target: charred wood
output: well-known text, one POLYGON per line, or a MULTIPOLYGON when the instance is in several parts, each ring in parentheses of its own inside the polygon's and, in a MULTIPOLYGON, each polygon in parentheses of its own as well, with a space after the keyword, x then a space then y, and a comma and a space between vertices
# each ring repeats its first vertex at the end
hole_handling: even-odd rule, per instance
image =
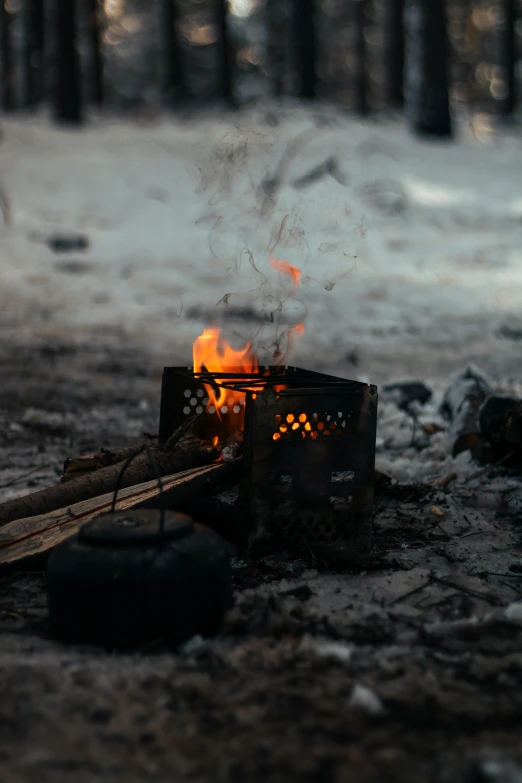
POLYGON ((244 435, 243 431, 237 431, 229 436, 225 445, 222 450, 222 457, 224 462, 231 462, 241 456, 243 451, 244 435))
POLYGON ((397 381, 383 385, 383 391, 392 395, 397 401, 398 407, 407 411, 411 403, 417 402, 421 405, 425 404, 432 398, 432 391, 423 381, 397 381))
POLYGON ((491 395, 483 404, 479 413, 479 420, 482 439, 479 456, 481 462, 494 463, 503 460, 519 463, 522 456, 522 398, 509 396, 491 395))
POLYGON ((452 456, 456 456, 463 451, 472 450, 478 443, 481 432, 479 420, 480 409, 485 400, 494 392, 485 377, 474 367, 468 366, 464 371, 457 373, 453 376, 445 393, 440 409, 442 415, 451 422, 450 433, 453 438, 452 456))

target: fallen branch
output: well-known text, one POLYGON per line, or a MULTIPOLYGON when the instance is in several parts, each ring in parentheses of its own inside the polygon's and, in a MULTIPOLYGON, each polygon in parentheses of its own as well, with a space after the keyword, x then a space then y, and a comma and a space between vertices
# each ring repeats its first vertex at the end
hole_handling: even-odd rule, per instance
MULTIPOLYGON (((47 552, 77 532, 81 526, 95 517, 111 509, 113 494, 110 492, 46 514, 16 520, 4 526, 0 533, 0 564, 4 565, 17 563, 47 552)), ((239 471, 241 459, 233 463, 221 463, 197 468, 174 475, 169 475, 163 479, 163 498, 171 507, 184 504, 194 495, 201 496, 214 491, 218 485, 235 478, 239 471)), ((120 491, 116 504, 116 510, 124 510, 157 499, 160 493, 156 479, 120 491)))
MULTIPOLYGON (((59 484, 7 502, 0 506, 0 527, 14 520, 43 514, 113 491, 125 461, 123 461, 72 480, 64 484, 59 484)), ((215 447, 187 432, 193 422, 187 420, 173 435, 165 445, 151 447, 150 451, 162 476, 168 475, 210 463, 216 459, 219 453, 215 447)), ((120 485, 123 489, 152 479, 156 473, 147 454, 143 453, 138 455, 125 472, 120 485)))

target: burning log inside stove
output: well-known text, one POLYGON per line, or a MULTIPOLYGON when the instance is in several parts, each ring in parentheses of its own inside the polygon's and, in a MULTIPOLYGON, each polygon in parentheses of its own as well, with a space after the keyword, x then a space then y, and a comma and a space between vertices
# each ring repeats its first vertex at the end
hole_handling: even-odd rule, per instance
POLYGON ((238 502, 243 512, 244 525, 238 533, 237 542, 245 552, 256 555, 277 551, 306 549, 326 554, 338 549, 366 553, 370 546, 374 471, 377 389, 373 386, 296 368, 276 366, 245 372, 233 369, 210 372, 168 367, 164 369, 159 441, 163 443, 194 409, 200 414, 199 425, 207 438, 223 439, 241 423, 244 428, 243 473, 238 502))

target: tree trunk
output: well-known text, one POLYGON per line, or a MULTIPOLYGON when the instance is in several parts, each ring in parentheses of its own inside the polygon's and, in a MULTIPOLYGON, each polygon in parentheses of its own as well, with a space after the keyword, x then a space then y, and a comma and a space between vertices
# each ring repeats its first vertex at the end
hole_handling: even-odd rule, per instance
POLYGON ((449 107, 449 56, 446 20, 446 0, 406 0, 405 9, 406 55, 406 78, 405 105, 406 113, 411 129, 418 134, 444 137, 452 134, 449 107))
POLYGON ((43 0, 25 0, 22 7, 23 41, 23 105, 27 108, 31 108, 37 105, 43 98, 43 64, 44 42, 44 11, 43 0))
POLYGON ((7 11, 4 0, 0 0, 0 30, 1 38, 0 42, 1 50, 1 67, 2 89, 2 109, 7 112, 14 109, 14 73, 12 55, 12 32, 11 27, 12 15, 7 11))
POLYGON ((68 124, 79 124, 82 120, 80 86, 79 62, 76 46, 76 0, 55 0, 54 14, 56 58, 55 63, 55 77, 54 114, 57 122, 68 124))
POLYGON ((161 90, 163 102, 167 106, 175 105, 177 99, 186 95, 186 85, 181 56, 177 27, 178 10, 175 0, 159 0, 159 26, 162 46, 161 55, 162 60, 161 75, 161 90))
POLYGON ((366 15, 367 5, 366 0, 357 0, 354 4, 354 9, 355 17, 354 21, 356 40, 356 65, 355 88, 355 108, 358 113, 365 116, 369 111, 368 94, 367 50, 365 37, 366 15))
POLYGON ((506 96, 501 105, 502 112, 508 116, 514 113, 516 106, 516 67, 517 63, 516 40, 516 25, 517 19, 516 4, 516 0, 503 0, 504 19, 502 24, 500 48, 505 75, 506 87, 506 96))
POLYGON ((101 107, 104 101, 104 74, 103 61, 101 49, 101 17, 102 9, 99 0, 87 0, 86 11, 87 9, 89 65, 89 75, 88 79, 89 87, 89 98, 96 106, 101 107))
POLYGON ((286 45, 287 20, 287 16, 285 12, 285 7, 280 0, 266 0, 267 48, 267 60, 268 74, 271 87, 271 94, 277 98, 281 97, 283 93, 286 45))
POLYGON ((386 99, 389 106, 396 109, 402 108, 404 101, 403 85, 404 77, 404 0, 387 0, 386 7, 386 39, 384 52, 385 56, 385 79, 386 99))
POLYGON ((297 91, 298 96, 305 99, 312 99, 316 97, 316 68, 317 52, 315 22, 315 0, 293 0, 295 68, 297 91))
POLYGON ((228 0, 216 0, 217 24, 219 36, 219 61, 218 65, 219 83, 219 95, 232 105, 234 103, 233 90, 233 49, 231 44, 228 26, 228 0))

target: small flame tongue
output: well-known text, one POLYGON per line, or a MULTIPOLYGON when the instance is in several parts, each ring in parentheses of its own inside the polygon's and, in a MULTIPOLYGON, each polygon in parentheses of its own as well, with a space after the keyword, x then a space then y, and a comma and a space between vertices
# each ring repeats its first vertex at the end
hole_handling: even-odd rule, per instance
MULTIPOLYGON (((193 347, 193 363, 195 372, 212 372, 217 384, 224 382, 226 378, 220 378, 218 373, 257 373, 259 366, 258 358, 250 340, 241 349, 234 349, 223 336, 218 327, 207 327, 195 341, 193 347)), ((207 410, 213 407, 221 420, 223 414, 229 414, 229 425, 231 430, 242 429, 244 425, 245 393, 206 384, 205 389, 208 396, 207 410)), ((293 282, 289 297, 297 290, 301 281, 301 271, 296 267, 283 260, 277 260, 271 254, 270 259, 271 266, 282 274, 290 276, 293 282)), ((276 357, 278 363, 282 363, 292 351, 296 341, 304 332, 304 324, 300 323, 290 328, 286 331, 287 349, 285 353, 276 357)))
POLYGON ((300 285, 301 281, 301 270, 287 262, 283 260, 279 260, 270 255, 270 265, 279 272, 290 276, 292 280, 292 289, 290 295, 294 293, 300 285))
MULTIPOLYGON (((212 327, 204 330, 202 334, 195 340, 193 347, 193 363, 195 372, 228 373, 232 372, 245 373, 253 373, 258 371, 258 360, 249 340, 243 348, 235 350, 222 336, 218 327, 212 327)), ((207 409, 213 406, 220 419, 222 413, 234 414, 235 427, 241 425, 244 413, 245 394, 216 386, 204 385, 208 396, 208 402, 207 409)), ((214 377, 217 383, 224 382, 225 378, 214 377)))

